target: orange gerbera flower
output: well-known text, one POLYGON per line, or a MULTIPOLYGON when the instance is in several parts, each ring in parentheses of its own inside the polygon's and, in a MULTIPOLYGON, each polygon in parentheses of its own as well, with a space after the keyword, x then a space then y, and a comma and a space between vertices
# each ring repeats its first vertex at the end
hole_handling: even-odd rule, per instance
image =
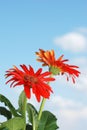
POLYGON ((54 50, 47 51, 49 50, 45 51, 41 49, 40 48, 38 53, 37 51, 36 54, 39 58, 37 59, 38 61, 43 62, 42 66, 48 66, 46 65, 51 66, 55 66, 56 65, 55 62, 56 61, 55 56, 54 50))
POLYGON ((49 66, 49 68, 50 72, 51 72, 55 75, 62 73, 60 74, 66 74, 67 78, 68 81, 70 76, 71 77, 74 84, 75 82, 75 78, 79 76, 80 72, 77 70, 75 69, 80 68, 78 66, 66 64, 65 62, 69 61, 68 60, 68 59, 63 60, 63 56, 65 55, 60 56, 57 60, 55 57, 55 55, 54 50, 47 51, 49 50, 45 51, 41 49, 40 48, 38 53, 37 51, 36 54, 39 58, 37 60, 41 62, 42 62, 42 66, 49 66))
POLYGON ((49 98, 50 94, 50 92, 53 92, 51 88, 47 83, 47 82, 52 81, 56 80, 55 79, 51 77, 50 78, 51 72, 47 72, 49 71, 42 73, 42 68, 38 69, 36 73, 35 73, 33 68, 31 66, 27 67, 27 66, 23 64, 24 65, 20 65, 20 68, 21 66, 22 70, 19 69, 15 66, 7 71, 6 72, 6 79, 7 77, 11 77, 6 83, 6 84, 10 82, 11 82, 10 87, 14 86, 13 87, 20 85, 23 85, 24 87, 24 91, 26 95, 27 98, 30 98, 31 96, 31 88, 32 90, 32 91, 35 95, 37 99, 38 102, 40 102, 40 98, 41 96, 45 98, 49 98))

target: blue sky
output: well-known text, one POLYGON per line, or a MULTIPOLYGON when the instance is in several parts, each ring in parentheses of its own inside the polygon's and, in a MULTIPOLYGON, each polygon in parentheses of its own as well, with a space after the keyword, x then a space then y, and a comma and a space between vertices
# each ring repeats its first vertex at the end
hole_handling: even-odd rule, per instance
MULTIPOLYGON (((82 130, 82 128, 87 129, 87 115, 87 72, 86 66, 87 66, 87 0, 75 0, 71 1, 67 0, 60 0, 62 1, 56 0, 24 0, 26 1, 21 0, 17 0, 13 1, 9 0, 0 1, 0 62, 0 81, 1 79, 0 87, 1 93, 7 96, 11 101, 15 100, 14 105, 17 106, 17 99, 22 87, 20 89, 19 87, 12 89, 9 88, 9 85, 5 85, 5 81, 6 81, 4 77, 5 71, 15 65, 19 66, 21 64, 32 65, 37 71, 37 68, 41 67, 41 64, 36 62, 36 58, 35 53, 40 48, 47 50, 54 49, 55 51, 56 57, 58 57, 64 53, 64 58, 68 58, 70 61, 69 63, 77 65, 80 67, 81 75, 76 81, 75 85, 72 84, 71 81, 67 82, 65 77, 61 77, 63 76, 57 77, 56 83, 52 83, 52 88, 53 86, 54 93, 51 98, 46 105, 45 108, 50 110, 57 115, 59 126, 60 124, 60 130, 82 130)), ((38 103, 37 105, 34 96, 31 100, 38 108, 38 103)))

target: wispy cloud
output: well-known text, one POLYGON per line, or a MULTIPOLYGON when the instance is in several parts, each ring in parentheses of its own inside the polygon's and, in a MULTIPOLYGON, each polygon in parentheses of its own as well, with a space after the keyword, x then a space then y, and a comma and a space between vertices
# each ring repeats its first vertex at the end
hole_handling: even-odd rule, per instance
MULTIPOLYGON (((52 109, 52 106, 55 106, 55 110, 54 112, 58 119, 59 119, 58 122, 60 126, 60 130, 65 130, 63 129, 68 130, 73 130, 74 127, 74 130, 80 129, 78 128, 81 127, 82 129, 83 123, 84 122, 82 121, 87 120, 87 106, 83 105, 81 102, 77 102, 66 98, 65 97, 57 96, 54 97, 52 97, 51 100, 50 106, 52 109)), ((87 128, 87 124, 85 128, 84 130, 86 130, 87 128)))
POLYGON ((53 105, 54 106, 58 108, 58 107, 62 109, 67 109, 74 108, 78 108, 83 106, 82 103, 76 102, 70 99, 68 99, 59 95, 57 96, 58 95, 54 96, 51 98, 51 101, 53 105))
POLYGON ((59 36, 54 39, 54 43, 62 48, 62 49, 74 52, 81 52, 86 50, 87 48, 87 40, 86 36, 82 33, 78 32, 72 32, 65 34, 61 36, 59 36))
POLYGON ((79 80, 76 84, 76 87, 75 88, 86 93, 87 95, 87 74, 85 75, 80 76, 79 80))
POLYGON ((81 28, 77 28, 76 30, 82 33, 83 33, 87 34, 87 28, 83 27, 79 27, 81 28))

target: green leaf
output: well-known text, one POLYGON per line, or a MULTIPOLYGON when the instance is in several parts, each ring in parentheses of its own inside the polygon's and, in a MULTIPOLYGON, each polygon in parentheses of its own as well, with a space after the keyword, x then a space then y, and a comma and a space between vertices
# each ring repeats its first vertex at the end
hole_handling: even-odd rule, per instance
POLYGON ((30 123, 33 124, 33 122, 36 118, 38 113, 36 109, 32 104, 28 103, 27 104, 27 108, 28 118, 30 123))
POLYGON ((15 117, 15 118, 9 120, 5 122, 0 125, 0 130, 23 130, 25 123, 23 118, 19 117, 15 117))
POLYGON ((19 107, 18 111, 19 111, 20 114, 21 112, 22 116, 25 116, 26 112, 26 105, 27 99, 24 91, 22 91, 19 97, 19 102, 18 100, 19 107))
POLYGON ((28 103, 27 106, 28 119, 29 123, 31 123, 33 127, 34 130, 36 130, 37 126, 38 126, 38 122, 37 117, 38 113, 36 109, 32 104, 28 103))
POLYGON ((8 119, 6 120, 11 119, 12 115, 10 111, 9 111, 4 107, 0 107, 0 114, 6 117, 8 119))
POLYGON ((38 129, 36 130, 57 130, 59 128, 56 123, 57 122, 57 118, 55 117, 56 116, 51 113, 52 112, 47 111, 44 111, 42 114, 38 127, 38 129))
POLYGON ((8 128, 4 127, 5 128, 0 128, 0 130, 10 130, 8 128))
POLYGON ((14 116, 19 116, 17 113, 16 109, 14 107, 9 100, 10 99, 8 99, 4 96, 1 94, 0 95, 0 102, 3 102, 5 105, 5 107, 6 105, 14 116))

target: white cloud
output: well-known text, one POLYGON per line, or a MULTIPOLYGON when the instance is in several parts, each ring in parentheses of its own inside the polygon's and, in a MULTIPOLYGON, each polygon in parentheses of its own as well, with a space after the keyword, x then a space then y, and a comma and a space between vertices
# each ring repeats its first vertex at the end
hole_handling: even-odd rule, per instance
MULTIPOLYGON (((74 110, 70 109, 60 110, 59 112, 60 114, 59 115, 61 124, 60 125, 60 130, 64 130, 65 127, 65 130, 74 130, 72 129, 77 130, 82 130, 80 129, 84 127, 84 121, 86 121, 87 119, 87 106, 86 108, 78 109, 79 110, 72 109, 74 110)), ((86 130, 87 128, 87 124, 85 124, 85 126, 84 130, 86 130)))
POLYGON ((85 91, 83 92, 87 93, 87 74, 84 75, 84 74, 80 76, 79 80, 76 84, 75 86, 77 86, 75 88, 81 91, 85 91))
MULTIPOLYGON (((60 125, 60 130, 74 130, 72 129, 77 130, 77 129, 82 130, 78 128, 81 127, 81 128, 85 126, 83 124, 85 119, 86 121, 87 119, 87 106, 84 105, 80 102, 78 102, 68 99, 65 98, 60 96, 54 96, 56 97, 52 97, 51 99, 50 106, 48 106, 52 108, 55 107, 55 111, 53 108, 53 113, 57 116, 59 127, 60 125)), ((85 130, 87 129, 87 123, 84 129, 85 130)))
POLYGON ((80 103, 78 103, 72 100, 59 96, 55 96, 51 98, 51 101, 54 106, 56 105, 56 107, 61 107, 59 108, 65 109, 66 107, 66 109, 70 108, 79 107, 83 105, 80 103))
POLYGON ((80 52, 86 50, 87 44, 86 46, 87 42, 86 44, 87 40, 86 37, 82 34, 75 32, 71 32, 69 33, 68 33, 62 36, 58 37, 57 36, 54 40, 54 43, 58 45, 65 50, 68 50, 74 52, 80 52))
POLYGON ((87 31, 87 28, 83 27, 81 27, 76 30, 82 33, 85 33, 86 35, 87 31))

